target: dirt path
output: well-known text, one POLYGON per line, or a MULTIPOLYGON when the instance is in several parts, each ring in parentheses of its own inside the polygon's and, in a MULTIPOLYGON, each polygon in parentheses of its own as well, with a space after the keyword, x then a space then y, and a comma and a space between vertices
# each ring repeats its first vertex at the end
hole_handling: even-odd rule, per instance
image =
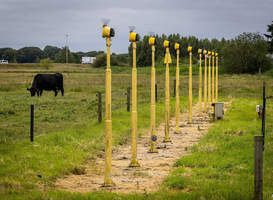
MULTIPOLYGON (((204 134, 208 132, 208 128, 214 123, 210 123, 208 115, 204 113, 202 117, 198 117, 198 105, 196 104, 193 108, 193 124, 187 124, 188 120, 188 114, 184 113, 180 115, 180 134, 173 134, 175 129, 175 118, 172 118, 170 122, 170 137, 173 143, 163 143, 164 137, 164 122, 157 127, 156 133, 158 137, 157 143, 158 153, 148 153, 150 142, 150 132, 138 139, 138 160, 140 164, 140 167, 134 168, 129 168, 128 166, 131 160, 131 145, 129 144, 117 147, 113 152, 112 157, 112 179, 116 185, 108 188, 101 187, 104 181, 104 158, 97 158, 95 165, 87 166, 86 174, 82 175, 69 175, 57 180, 55 185, 58 189, 76 192, 87 192, 99 190, 110 190, 113 192, 121 193, 144 192, 152 192, 158 190, 162 184, 165 178, 171 170, 173 165, 179 158, 190 154, 189 147, 197 143, 204 134)), ((231 105, 231 102, 225 102, 225 109, 231 105)))

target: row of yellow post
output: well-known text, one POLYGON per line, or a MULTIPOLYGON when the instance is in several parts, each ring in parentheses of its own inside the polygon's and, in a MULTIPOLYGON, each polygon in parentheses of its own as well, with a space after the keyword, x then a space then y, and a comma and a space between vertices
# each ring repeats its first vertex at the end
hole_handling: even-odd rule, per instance
MULTIPOLYGON (((111 80, 110 55, 111 37, 114 37, 115 33, 114 29, 108 27, 104 24, 102 33, 102 37, 106 38, 107 54, 106 83, 106 101, 105 105, 106 109, 105 122, 105 177, 103 186, 108 187, 113 186, 111 164, 112 127, 111 112, 111 80)), ((207 112, 211 107, 210 103, 218 100, 218 54, 216 53, 204 50, 205 60, 204 89, 204 112, 207 112), (214 57, 216 57, 216 73, 215 96, 214 95, 214 57), (207 80, 207 55, 209 59, 208 78, 207 80), (212 80, 211 78, 211 54, 212 55, 212 80), (213 84, 211 86, 211 79, 213 84), (208 92, 206 91, 208 86, 208 92)), ((132 42, 133 52, 132 86, 132 131, 131 162, 128 167, 139 167, 140 165, 137 159, 137 79, 136 56, 136 43, 139 39, 139 35, 130 30, 129 41, 132 42)), ((151 118, 150 116, 151 137, 149 153, 157 153, 156 142, 157 139, 156 134, 156 128, 155 121, 156 117, 155 98, 155 49, 156 39, 150 35, 149 42, 150 47, 151 45, 152 55, 151 80, 151 118)), ((169 65, 171 62, 171 58, 169 49, 170 47, 170 41, 165 40, 163 46, 166 48, 166 52, 164 62, 166 64, 165 79, 165 138, 163 142, 171 142, 169 135, 170 109, 169 71, 169 65)), ((180 45, 176 43, 174 46, 177 54, 176 79, 176 110, 175 115, 176 119, 175 134, 180 133, 179 126, 180 103, 179 90, 179 61, 180 45)), ((188 50, 190 59, 189 68, 189 123, 193 123, 192 118, 192 47, 188 46, 188 50)), ((199 115, 202 115, 202 60, 201 62, 202 55, 202 51, 200 48, 198 52, 200 56, 199 83, 199 115)))
MULTIPOLYGON (((218 101, 218 53, 210 52, 212 51, 203 50, 204 60, 204 109, 203 111, 202 100, 202 49, 198 49, 199 59, 199 116, 202 116, 202 111, 207 112, 212 108, 212 112, 214 115, 214 107, 210 104, 212 104, 218 101), (209 60, 209 65, 207 69, 207 66, 207 57, 209 60), (216 61, 216 65, 214 65, 215 63, 215 59, 216 61), (211 67, 211 63, 212 61, 212 65, 211 67)), ((188 123, 193 123, 192 118, 192 61, 192 47, 189 46, 188 49, 190 59, 189 70, 189 116, 188 123)))

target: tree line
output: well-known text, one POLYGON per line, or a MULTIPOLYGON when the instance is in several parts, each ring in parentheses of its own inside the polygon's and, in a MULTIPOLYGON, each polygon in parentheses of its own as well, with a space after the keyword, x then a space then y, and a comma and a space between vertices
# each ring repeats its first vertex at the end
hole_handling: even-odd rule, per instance
MULTIPOLYGON (((164 66, 164 58, 166 49, 162 46, 165 39, 171 42, 170 52, 174 65, 176 64, 176 52, 174 48, 174 43, 179 43, 181 47, 180 52, 180 61, 185 64, 189 64, 189 54, 186 47, 191 46, 193 49, 193 64, 197 64, 199 58, 198 51, 199 48, 219 53, 220 63, 222 67, 222 71, 226 73, 251 73, 251 74, 272 69, 272 60, 268 54, 272 53, 270 44, 261 33, 243 33, 230 40, 225 40, 223 37, 221 40, 215 39, 210 40, 208 39, 199 39, 193 36, 186 37, 182 37, 178 34, 172 34, 168 36, 164 35, 159 36, 155 34, 157 44, 155 48, 155 54, 156 66, 159 67, 164 66)), ((149 36, 144 36, 137 44, 137 66, 151 66, 151 48, 149 45, 149 36)), ((132 64, 132 44, 128 47, 130 62, 132 64)), ((202 59, 204 59, 204 55, 202 55, 202 59)))
MULTIPOLYGON (((66 47, 59 48, 54 46, 49 46, 48 44, 42 51, 40 48, 36 47, 24 47, 18 50, 13 49, 8 47, 6 48, 0 48, 0 59, 8 60, 9 62, 16 63, 40 63, 40 60, 49 58, 52 62, 61 63, 65 63, 66 61, 66 47)), ((99 55, 104 53, 104 51, 100 51, 80 52, 72 52, 68 49, 67 48, 68 54, 68 62, 71 63, 81 63, 81 58, 85 56, 90 57, 95 57, 99 55)))
MULTIPOLYGON (((268 55, 273 53, 273 23, 268 26, 267 32, 270 34, 250 33, 243 33, 237 36, 233 39, 227 40, 223 38, 219 40, 215 38, 210 40, 206 38, 204 39, 199 39, 194 36, 190 36, 186 37, 179 34, 172 34, 168 36, 164 35, 153 35, 156 39, 156 49, 155 53, 156 67, 164 67, 164 63, 165 49, 163 45, 164 40, 168 40, 171 44, 170 51, 174 65, 176 62, 176 52, 174 48, 174 43, 179 43, 181 47, 180 52, 180 62, 184 64, 189 64, 189 54, 187 51, 187 46, 192 46, 193 50, 193 64, 197 64, 199 58, 198 51, 199 48, 219 53, 219 60, 221 67, 223 73, 249 73, 253 74, 259 72, 263 72, 272 69, 272 57, 268 55)), ((0 48, 0 59, 4 59, 10 62, 27 63, 31 63, 40 62, 41 59, 49 59, 54 62, 59 63, 66 63, 66 47, 60 48, 52 46, 46 46, 43 51, 37 47, 25 47, 18 50, 10 48, 0 48)), ((151 47, 149 44, 149 37, 147 34, 137 42, 137 53, 136 57, 137 67, 151 66, 151 55, 152 57, 151 47)), ((81 57, 97 57, 93 67, 104 67, 106 64, 106 55, 104 51, 76 52, 78 53, 71 52, 68 48, 68 63, 81 63, 81 57)), ((111 58, 111 66, 131 66, 133 54, 132 44, 130 44, 128 48, 128 53, 122 54, 118 54, 112 53, 111 58)), ((202 59, 204 59, 204 55, 202 55, 202 59)))

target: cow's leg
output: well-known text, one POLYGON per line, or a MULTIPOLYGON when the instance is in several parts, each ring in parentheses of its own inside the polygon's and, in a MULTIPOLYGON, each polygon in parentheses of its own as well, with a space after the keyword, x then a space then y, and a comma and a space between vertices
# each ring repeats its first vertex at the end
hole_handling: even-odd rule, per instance
POLYGON ((55 98, 57 96, 58 92, 57 90, 54 90, 55 94, 55 98))
POLYGON ((64 95, 64 89, 62 87, 61 91, 63 97, 64 95))
POLYGON ((39 97, 39 90, 35 91, 37 92, 37 96, 39 97))
POLYGON ((40 96, 42 96, 43 90, 40 90, 40 96))

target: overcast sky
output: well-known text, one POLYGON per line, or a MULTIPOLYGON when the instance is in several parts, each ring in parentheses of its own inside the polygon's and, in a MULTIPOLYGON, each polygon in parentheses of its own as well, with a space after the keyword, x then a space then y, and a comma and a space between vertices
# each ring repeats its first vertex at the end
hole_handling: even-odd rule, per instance
POLYGON ((111 52, 120 53, 127 53, 129 44, 129 30, 128 26, 136 26, 135 31, 141 36, 148 35, 149 30, 159 35, 163 34, 168 35, 174 33, 178 33, 182 36, 187 36, 191 35, 199 38, 218 39, 224 38, 230 39, 244 32, 255 32, 266 33, 267 25, 272 23, 273 19, 273 0, 166 0, 57 0, 0 0, 0 48, 5 47, 10 47, 17 49, 28 46, 35 46, 43 49, 47 45, 62 47, 66 46, 66 35, 68 35, 68 45, 71 51, 75 52, 80 51, 85 52, 95 50, 106 50, 105 41, 101 36, 102 30, 102 24, 101 19, 106 18, 111 19, 109 26, 115 29, 116 35, 112 40, 111 52))

